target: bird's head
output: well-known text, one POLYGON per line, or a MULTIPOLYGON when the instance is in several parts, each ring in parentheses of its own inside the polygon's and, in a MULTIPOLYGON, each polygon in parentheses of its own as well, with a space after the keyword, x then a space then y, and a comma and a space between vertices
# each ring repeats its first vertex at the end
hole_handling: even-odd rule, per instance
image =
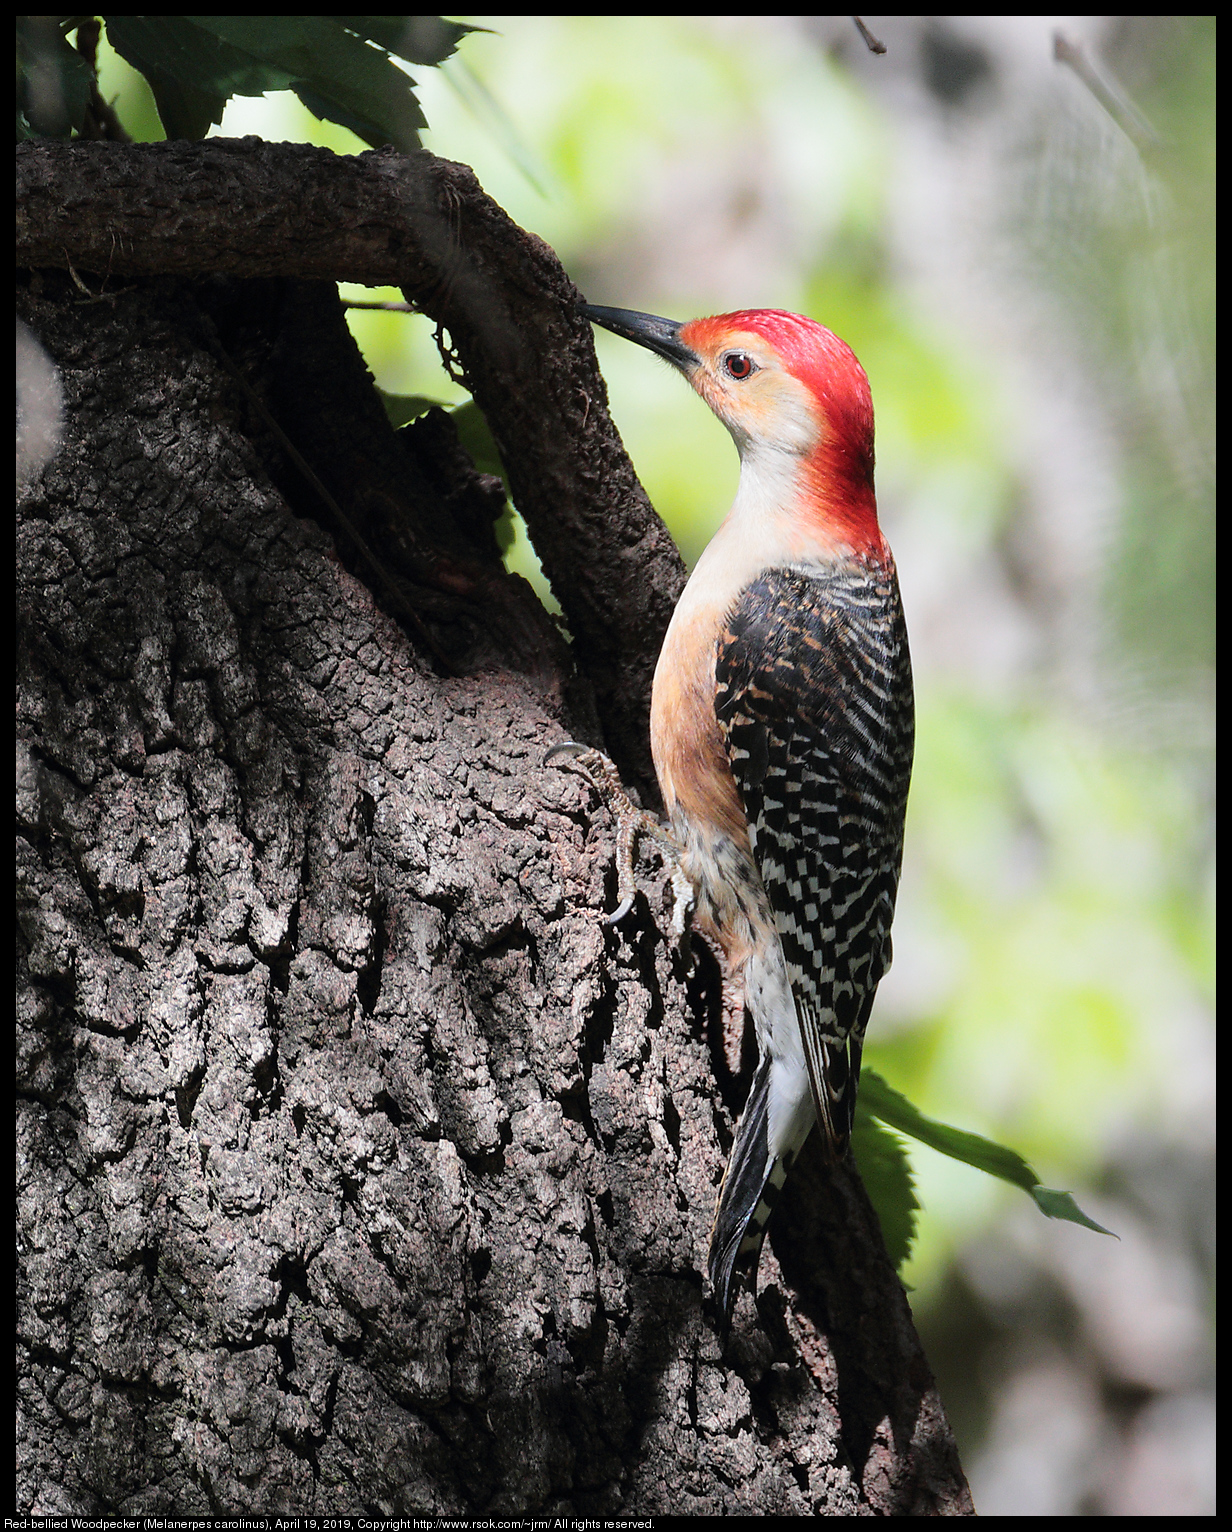
POLYGON ((786 485, 831 536, 837 532, 853 548, 880 546, 874 489, 874 416, 867 376, 850 347, 825 327, 806 317, 779 310, 750 310, 680 322, 632 311, 586 305, 584 311, 594 323, 652 350, 681 370, 730 432, 741 455, 743 470, 770 485, 786 485))

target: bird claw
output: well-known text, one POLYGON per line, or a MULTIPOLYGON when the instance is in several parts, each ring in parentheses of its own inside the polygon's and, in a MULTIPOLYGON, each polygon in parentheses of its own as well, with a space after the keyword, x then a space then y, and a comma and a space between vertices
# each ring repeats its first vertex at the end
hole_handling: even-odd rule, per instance
POLYGON ((604 924, 615 925, 631 911, 637 892, 633 868, 633 855, 638 838, 644 836, 653 841, 669 871, 673 890, 672 935, 679 940, 684 936, 687 918, 694 905, 693 890, 682 868, 680 848, 671 833, 651 814, 634 803, 622 783, 614 763, 599 750, 576 741, 566 741, 551 747, 545 754, 544 765, 557 756, 568 756, 591 783, 616 820, 617 834, 615 857, 618 882, 618 903, 616 909, 604 918, 604 924))

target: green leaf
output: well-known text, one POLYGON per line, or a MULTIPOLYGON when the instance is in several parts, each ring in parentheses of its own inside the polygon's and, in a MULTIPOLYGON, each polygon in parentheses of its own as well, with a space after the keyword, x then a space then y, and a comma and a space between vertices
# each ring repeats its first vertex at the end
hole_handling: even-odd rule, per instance
POLYGON ((432 408, 438 407, 448 409, 449 407, 444 401, 424 396, 390 394, 378 387, 377 391, 390 423, 397 429, 407 424, 432 408))
POLYGON ((887 1251, 897 1270, 908 1260, 916 1231, 916 1215, 919 1209, 909 1158, 902 1140, 858 1104, 852 1135, 852 1146, 864 1185, 878 1215, 887 1251))
POLYGON ((1070 1193, 1045 1188, 1038 1184, 1030 1188, 1030 1193, 1045 1216, 1056 1219, 1070 1221, 1114 1238, 1119 1238, 1113 1232, 1099 1225, 1082 1212, 1070 1193))
POLYGON ((496 475, 508 484, 503 463, 483 412, 473 400, 468 400, 450 410, 461 443, 480 472, 496 475))
POLYGON ((234 94, 249 95, 289 88, 297 77, 295 72, 277 68, 228 43, 217 31, 201 27, 195 19, 181 16, 109 16, 104 17, 110 42, 125 59, 143 73, 155 72, 201 93, 226 98, 234 94))
MULTIPOLYGON (((347 129, 373 148, 391 141, 391 136, 375 121, 352 112, 334 100, 305 85, 295 86, 295 93, 306 108, 321 120, 333 122, 347 129)), ((416 104, 407 111, 407 119, 398 137, 401 147, 412 147, 418 143, 417 128, 427 124, 416 104)))
POLYGON ((170 138, 202 139, 212 124, 220 123, 227 100, 234 94, 253 95, 290 86, 289 76, 277 75, 205 33, 184 17, 116 16, 104 16, 108 39, 118 54, 147 78, 166 134, 170 138))
POLYGON ((220 124, 228 98, 205 90, 199 90, 151 67, 144 71, 167 139, 201 140, 207 135, 211 126, 220 124))
POLYGON ((861 1073, 860 1105, 882 1122, 946 1155, 1020 1187, 1030 1195, 1045 1216, 1070 1221, 1104 1234, 1112 1234, 1081 1212, 1070 1193, 1044 1189, 1032 1167, 1015 1151, 976 1134, 957 1129, 927 1117, 874 1071, 866 1067, 861 1073))
POLYGON ((448 57, 471 27, 434 17, 240 16, 106 16, 108 35, 117 52, 149 79, 168 137, 202 137, 219 120, 229 97, 292 89, 316 116, 345 126, 374 148, 391 143, 403 149, 419 146, 418 129, 426 125, 409 76, 392 61, 391 53, 409 62, 436 64, 448 57))
POLYGON ((427 124, 413 91, 413 81, 394 65, 385 51, 369 46, 361 36, 332 18, 309 16, 281 17, 192 17, 203 30, 286 78, 286 87, 292 88, 317 116, 347 126, 372 147, 395 142, 401 147, 418 147, 418 129, 427 124))
POLYGON ((432 66, 438 65, 453 54, 462 38, 470 32, 491 30, 430 16, 339 16, 323 19, 332 21, 358 34, 410 63, 432 66))

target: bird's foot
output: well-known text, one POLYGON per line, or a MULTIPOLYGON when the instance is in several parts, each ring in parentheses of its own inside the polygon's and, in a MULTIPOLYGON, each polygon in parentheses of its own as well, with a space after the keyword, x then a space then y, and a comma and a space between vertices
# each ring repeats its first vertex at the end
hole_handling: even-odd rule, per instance
POLYGON ((680 847, 674 837, 656 817, 633 802, 621 781, 614 763, 599 750, 575 741, 568 741, 549 748, 545 756, 545 764, 560 755, 570 759, 590 782, 617 822, 616 857, 618 905, 605 919, 605 923, 614 924, 623 919, 632 907, 636 893, 633 859, 637 840, 643 836, 653 842, 669 871, 674 897, 671 932, 678 939, 682 938, 694 903, 693 890, 682 868, 680 847))

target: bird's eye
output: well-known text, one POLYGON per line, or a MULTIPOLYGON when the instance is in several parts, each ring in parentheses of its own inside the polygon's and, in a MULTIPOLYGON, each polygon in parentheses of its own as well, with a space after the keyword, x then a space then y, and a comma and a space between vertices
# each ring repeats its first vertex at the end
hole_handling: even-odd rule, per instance
POLYGON ((722 358, 722 364, 727 375, 738 381, 742 381, 748 378, 758 369, 757 365, 746 351, 734 350, 724 354, 722 358))

